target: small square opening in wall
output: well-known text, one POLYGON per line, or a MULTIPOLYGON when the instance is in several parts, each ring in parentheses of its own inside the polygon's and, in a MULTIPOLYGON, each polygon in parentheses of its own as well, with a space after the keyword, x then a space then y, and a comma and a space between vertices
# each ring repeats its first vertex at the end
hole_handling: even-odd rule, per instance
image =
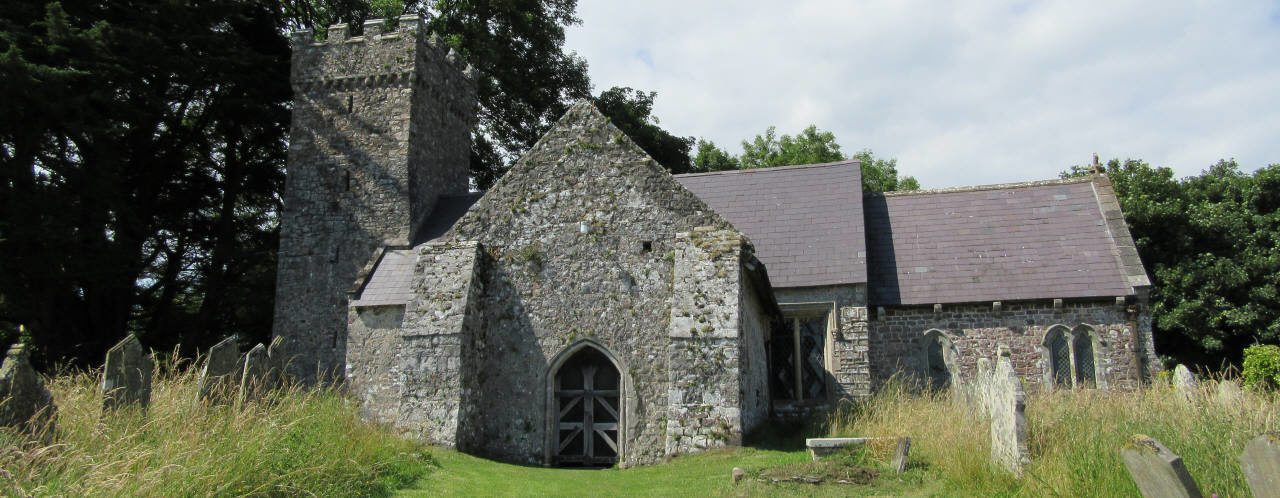
POLYGON ((641 253, 648 253, 652 251, 653 245, 653 241, 646 240, 641 242, 641 253))

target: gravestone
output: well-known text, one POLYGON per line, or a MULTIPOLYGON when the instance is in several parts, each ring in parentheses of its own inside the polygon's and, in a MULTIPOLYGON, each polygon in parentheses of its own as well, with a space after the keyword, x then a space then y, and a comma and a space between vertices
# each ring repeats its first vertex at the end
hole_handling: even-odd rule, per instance
POLYGON ((900 474, 905 472, 907 467, 909 451, 910 451, 911 439, 908 437, 902 437, 897 440, 897 445, 893 459, 892 466, 896 473, 900 474))
POLYGON ((8 351, 0 367, 0 426, 14 427, 31 434, 49 434, 56 417, 56 410, 51 393, 44 385, 29 361, 29 353, 23 344, 14 344, 8 351))
POLYGON ((1179 363, 1175 368, 1172 375, 1173 386, 1179 391, 1185 393, 1189 393, 1193 391, 1197 388, 1199 383, 1196 377, 1188 368, 1179 363))
POLYGON ((267 376, 267 382, 271 389, 282 387, 285 383, 286 370, 288 366, 283 345, 283 337, 279 336, 274 336, 267 347, 267 354, 270 370, 267 376))
POLYGON ((104 410, 111 410, 127 405, 135 405, 146 408, 149 404, 154 363, 150 355, 146 353, 136 337, 132 333, 107 351, 101 385, 104 410))
POLYGON ((1240 458, 1243 472, 1255 498, 1280 498, 1280 432, 1272 432, 1258 436, 1247 444, 1240 458))
POLYGON ((1136 435, 1121 451, 1121 456, 1132 478, 1145 498, 1202 498, 1200 490, 1186 469, 1180 457, 1154 439, 1143 435, 1136 435))
POLYGON ((257 399, 271 388, 266 384, 268 375, 271 371, 266 347, 260 342, 244 355, 241 361, 243 370, 240 376, 239 392, 240 396, 239 400, 243 402, 257 399))
POLYGON ((199 399, 217 402, 222 402, 227 400, 239 383, 239 378, 243 368, 237 346, 236 337, 233 335, 216 344, 208 351, 205 366, 202 371, 198 387, 198 393, 199 399))
POLYGON ((999 356, 990 383, 985 388, 984 397, 989 404, 992 461, 1020 477, 1023 465, 1029 462, 1027 442, 1027 430, 1025 416, 1026 397, 1024 389, 1008 357, 999 356))
POLYGON ((1225 379, 1218 382, 1216 388, 1216 400, 1222 407, 1228 409, 1241 407, 1244 400, 1244 393, 1238 381, 1225 379))

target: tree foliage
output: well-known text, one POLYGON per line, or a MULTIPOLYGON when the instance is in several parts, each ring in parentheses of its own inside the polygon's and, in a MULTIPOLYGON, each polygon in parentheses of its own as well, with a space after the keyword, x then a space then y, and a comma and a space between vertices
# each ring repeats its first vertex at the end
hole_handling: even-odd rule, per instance
POLYGON ((660 127, 658 119, 651 114, 656 92, 647 93, 627 87, 614 87, 603 92, 595 100, 595 105, 605 115, 622 131, 659 163, 674 174, 687 173, 692 171, 690 150, 694 142, 693 137, 681 137, 673 135, 660 127))
POLYGON ((743 153, 739 156, 734 156, 716 146, 713 142, 702 140, 697 141, 697 151, 692 160, 693 171, 714 171, 834 162, 852 159, 860 161, 864 192, 882 192, 902 190, 916 190, 921 187, 914 177, 899 175, 897 168, 897 159, 880 159, 869 149, 864 149, 848 157, 844 156, 834 134, 811 125, 794 136, 777 134, 776 127, 771 126, 763 133, 742 142, 743 153))
POLYGON ((209 337, 238 332, 260 335, 270 329, 270 291, 274 284, 275 214, 278 210, 288 111, 288 47, 282 37, 280 18, 269 4, 225 0, 191 3, 154 0, 125 3, 66 0, 59 2, 15 2, 0 11, 0 129, 0 296, 0 313, 8 330, 25 323, 40 361, 99 362, 103 349, 128 332, 137 332, 153 347, 198 346, 209 337))
MULTIPOLYGON (((1267 166, 1251 175, 1241 172, 1235 161, 1222 160, 1195 176, 1176 180, 1171 169, 1151 166, 1139 160, 1109 160, 1105 172, 1114 184, 1141 258, 1153 280, 1152 307, 1158 351, 1184 362, 1219 368, 1222 361, 1239 364, 1243 348, 1255 342, 1280 343, 1280 211, 1280 165, 1267 166)), ((1087 174, 1087 168, 1075 167, 1065 175, 1087 174)))

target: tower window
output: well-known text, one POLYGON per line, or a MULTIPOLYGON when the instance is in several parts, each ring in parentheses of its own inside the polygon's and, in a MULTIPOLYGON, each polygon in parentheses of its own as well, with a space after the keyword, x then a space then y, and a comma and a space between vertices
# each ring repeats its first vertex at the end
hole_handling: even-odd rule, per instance
POLYGON ((353 95, 348 95, 347 100, 346 109, 346 113, 350 115, 353 111, 353 106, 354 102, 353 95))
POLYGON ((344 190, 348 192, 352 191, 352 185, 351 174, 350 170, 344 170, 343 175, 344 190))

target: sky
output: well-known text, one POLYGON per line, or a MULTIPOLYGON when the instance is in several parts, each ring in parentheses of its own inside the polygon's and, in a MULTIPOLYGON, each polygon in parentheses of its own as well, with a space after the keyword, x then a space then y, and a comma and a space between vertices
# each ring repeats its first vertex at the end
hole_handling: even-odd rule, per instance
POLYGON ((1194 175, 1222 158, 1235 158, 1246 172, 1280 161, 1280 2, 1248 0, 1190 2, 1070 1, 849 1, 827 0, 763 1, 579 0, 578 14, 583 24, 568 29, 565 47, 586 58, 595 93, 617 85, 657 92, 654 114, 669 133, 710 139, 734 154, 741 152, 740 142, 776 125, 779 133, 794 134, 811 124, 833 132, 846 155, 868 147, 878 156, 898 158, 899 172, 917 177, 925 188, 1049 179, 1071 165, 1088 163, 1095 152, 1103 158, 1136 158, 1173 169, 1178 176, 1194 175))

